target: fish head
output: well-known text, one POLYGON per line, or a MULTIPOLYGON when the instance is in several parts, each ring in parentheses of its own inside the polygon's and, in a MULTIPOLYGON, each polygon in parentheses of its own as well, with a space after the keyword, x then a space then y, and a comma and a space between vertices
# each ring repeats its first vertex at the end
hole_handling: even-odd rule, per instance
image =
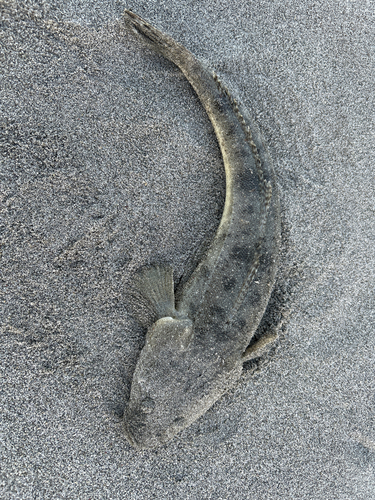
MULTIPOLYGON (((177 319, 171 318, 160 318, 147 332, 145 345, 140 354, 133 377, 129 401, 124 413, 124 423, 126 436, 130 444, 138 449, 152 448, 165 444, 183 429, 187 427, 206 411, 226 391, 228 377, 224 377, 224 384, 216 365, 213 367, 194 343, 194 328, 191 319, 177 319)), ((220 373, 225 373, 222 368, 220 373)))
POLYGON ((130 396, 124 417, 125 430, 128 441, 137 449, 150 448, 162 445, 174 436, 184 425, 185 419, 182 415, 184 411, 183 407, 186 403, 186 385, 191 377, 187 365, 188 352, 193 336, 193 325, 190 319, 177 319, 170 317, 163 317, 154 323, 147 332, 145 345, 140 354, 133 377, 130 396))

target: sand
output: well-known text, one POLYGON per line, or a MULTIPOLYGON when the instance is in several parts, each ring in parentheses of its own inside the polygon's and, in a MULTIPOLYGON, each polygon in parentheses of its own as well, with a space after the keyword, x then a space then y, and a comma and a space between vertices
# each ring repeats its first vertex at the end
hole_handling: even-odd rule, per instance
POLYGON ((0 41, 0 374, 0 499, 254 499, 375 500, 375 284, 375 92, 375 5, 374 1, 310 2, 241 1, 155 2, 134 0, 131 4, 107 1, 15 3, 1 1, 2 33, 0 41), (266 141, 276 172, 282 207, 282 249, 276 285, 260 331, 275 330, 281 336, 268 356, 246 365, 241 381, 199 420, 160 450, 137 452, 126 441, 122 427, 122 415, 145 332, 132 313, 131 274, 141 266, 160 258, 173 264, 177 278, 183 274, 194 251, 214 233, 221 216, 225 193, 223 164, 211 125, 195 94, 177 68, 145 47, 120 21, 123 8, 130 8, 185 45, 215 71, 255 119, 266 141))

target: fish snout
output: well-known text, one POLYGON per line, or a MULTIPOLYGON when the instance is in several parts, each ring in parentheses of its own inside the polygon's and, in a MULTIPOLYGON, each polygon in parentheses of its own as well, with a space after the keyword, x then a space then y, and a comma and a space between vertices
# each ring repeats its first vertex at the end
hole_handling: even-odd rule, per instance
POLYGON ((124 425, 125 435, 129 443, 138 450, 155 448, 162 445, 169 440, 165 432, 161 431, 159 428, 158 422, 152 416, 155 406, 155 404, 151 398, 145 398, 136 408, 128 406, 124 412, 124 425))

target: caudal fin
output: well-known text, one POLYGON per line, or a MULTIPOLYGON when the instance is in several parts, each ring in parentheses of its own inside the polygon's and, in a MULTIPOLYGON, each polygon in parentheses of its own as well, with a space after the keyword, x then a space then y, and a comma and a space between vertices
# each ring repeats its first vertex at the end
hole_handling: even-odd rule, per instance
POLYGON ((182 55, 190 53, 186 49, 172 38, 151 25, 146 21, 136 14, 126 9, 124 10, 123 17, 124 21, 136 31, 149 46, 157 52, 178 65, 182 55))

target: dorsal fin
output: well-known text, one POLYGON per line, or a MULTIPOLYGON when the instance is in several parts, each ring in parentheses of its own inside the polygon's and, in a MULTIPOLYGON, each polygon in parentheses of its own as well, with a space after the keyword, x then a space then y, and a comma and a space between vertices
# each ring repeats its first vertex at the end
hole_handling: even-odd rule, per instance
POLYGON ((158 319, 164 317, 175 317, 175 298, 174 293, 173 270, 170 266, 158 265, 142 267, 136 274, 134 278, 134 286, 144 298, 149 302, 156 314, 158 319))

